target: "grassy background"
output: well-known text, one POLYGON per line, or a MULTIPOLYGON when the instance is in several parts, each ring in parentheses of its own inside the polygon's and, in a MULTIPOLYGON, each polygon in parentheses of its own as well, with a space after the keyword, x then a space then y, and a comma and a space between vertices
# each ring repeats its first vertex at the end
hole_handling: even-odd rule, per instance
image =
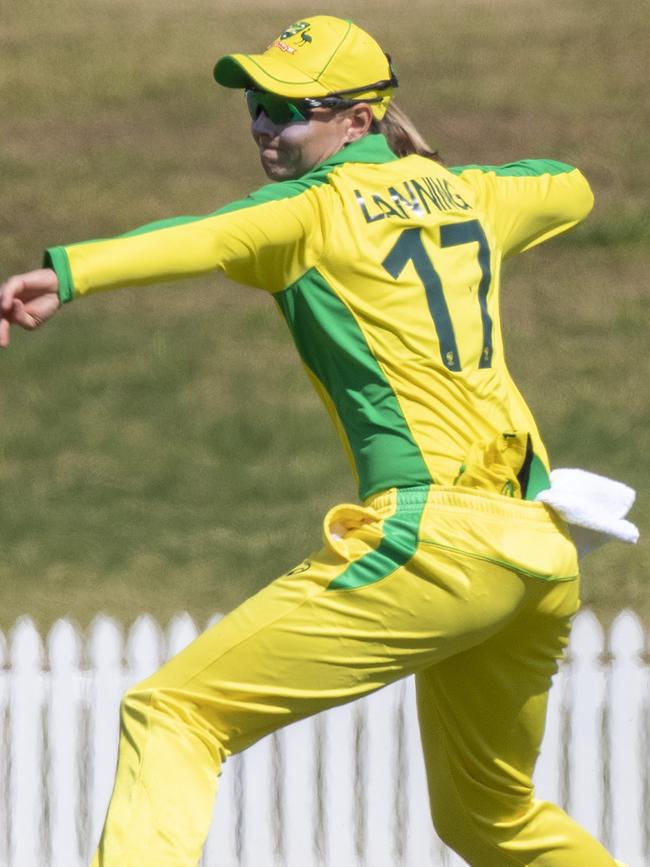
MULTIPOLYGON (((128 620, 146 609, 163 620, 183 608, 203 622, 212 611, 228 609, 318 546, 320 517, 331 504, 356 495, 338 445, 269 298, 218 279, 99 296, 71 305, 41 333, 17 335, 0 360, 0 630, 27 613, 43 626, 66 614, 86 625, 100 610, 128 620)), ((583 227, 509 263, 504 276, 504 320, 510 367, 536 414, 555 466, 583 466, 626 481, 640 491, 634 518, 648 535, 648 479, 647 276, 650 263, 648 104, 645 84, 649 25, 644 3, 621 0, 614 15, 607 0, 552 0, 542 8, 532 0, 461 0, 437 4, 416 0, 396 19, 394 2, 320 3, 318 11, 350 16, 372 31, 393 55, 402 84, 400 102, 450 164, 507 162, 524 156, 557 158, 581 166, 592 182, 598 204, 583 227)), ((212 63, 228 50, 259 50, 287 24, 314 11, 292 2, 194 0, 190 7, 157 0, 59 0, 55 14, 44 14, 41 0, 24 0, 0 20, 0 174, 0 262, 3 275, 35 267, 47 245, 115 234, 167 215, 209 212, 263 183, 240 94, 221 91, 211 80, 212 63)), ((584 597, 604 618, 628 604, 650 619, 650 546, 644 540, 635 548, 613 545, 584 561, 584 597)))

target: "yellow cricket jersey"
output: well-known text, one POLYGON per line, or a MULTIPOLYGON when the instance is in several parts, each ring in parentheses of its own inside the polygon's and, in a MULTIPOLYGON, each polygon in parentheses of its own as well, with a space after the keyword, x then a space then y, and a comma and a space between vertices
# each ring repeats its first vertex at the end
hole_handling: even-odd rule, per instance
POLYGON ((594 199, 580 171, 556 161, 528 160, 500 167, 468 166, 448 169, 423 156, 395 157, 382 135, 370 135, 348 146, 299 179, 267 185, 245 199, 204 217, 183 217, 146 226, 125 236, 48 249, 45 263, 59 274, 61 301, 103 290, 221 272, 235 281, 273 293, 308 372, 332 416, 356 474, 361 498, 389 488, 453 483, 472 448, 513 429, 531 434, 521 493, 529 499, 547 485, 548 460, 533 417, 507 371, 499 315, 499 283, 502 258, 527 249, 575 225, 589 213, 594 199))

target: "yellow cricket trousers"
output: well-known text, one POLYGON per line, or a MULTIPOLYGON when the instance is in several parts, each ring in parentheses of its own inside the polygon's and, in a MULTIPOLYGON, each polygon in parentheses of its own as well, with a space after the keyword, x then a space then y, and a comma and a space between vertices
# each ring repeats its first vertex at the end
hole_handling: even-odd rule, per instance
POLYGON ((337 506, 324 519, 325 547, 231 612, 151 677, 127 693, 122 703, 120 748, 115 786, 94 867, 195 867, 209 828, 221 762, 282 726, 322 710, 360 697, 407 675, 416 674, 419 718, 428 776, 432 817, 438 834, 473 867, 611 867, 616 863, 604 848, 556 806, 535 800, 531 778, 543 732, 549 686, 568 639, 570 619, 579 606, 576 551, 567 533, 546 506, 477 490, 435 486, 390 490, 358 506, 337 506))

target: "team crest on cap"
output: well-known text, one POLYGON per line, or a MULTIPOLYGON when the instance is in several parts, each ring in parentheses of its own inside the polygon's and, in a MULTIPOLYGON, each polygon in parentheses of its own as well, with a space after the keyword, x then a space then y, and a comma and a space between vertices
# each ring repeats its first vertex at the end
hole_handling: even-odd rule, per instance
POLYGON ((312 38, 307 32, 311 26, 309 22, 300 21, 293 24, 281 33, 279 37, 270 44, 266 49, 277 48, 285 53, 294 54, 297 48, 312 43, 312 38), (288 44, 285 40, 290 39, 300 35, 300 40, 295 47, 288 44))
POLYGON ((294 36, 301 34, 301 43, 308 43, 312 41, 311 36, 305 32, 311 27, 310 22, 300 21, 293 24, 281 33, 279 39, 282 40, 288 39, 294 36))

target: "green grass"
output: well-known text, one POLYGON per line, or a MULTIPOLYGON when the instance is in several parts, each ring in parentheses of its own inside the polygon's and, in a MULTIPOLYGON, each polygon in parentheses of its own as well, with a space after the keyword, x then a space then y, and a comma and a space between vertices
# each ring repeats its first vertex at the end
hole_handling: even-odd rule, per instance
MULTIPOLYGON (((163 619, 184 608, 203 621, 210 612, 228 609, 320 544, 320 518, 331 504, 356 494, 330 424, 312 391, 270 299, 218 279, 114 294, 75 303, 37 335, 18 334, 0 361, 0 501, 2 630, 27 613, 44 625, 67 614, 86 624, 100 609, 127 620, 146 609, 163 619)), ((549 156, 578 164, 592 181, 598 202, 591 218, 574 232, 510 262, 504 273, 504 320, 510 367, 535 412, 555 465, 582 466, 625 480, 640 491, 634 520, 648 528, 647 274, 650 266, 648 115, 644 47, 649 27, 643 4, 625 0, 613 11, 605 0, 556 0, 541 9, 533 0, 463 1, 436 6, 416 0, 396 23, 392 4, 322 3, 320 11, 351 15, 374 32, 393 55, 403 86, 399 101, 450 163, 500 163, 526 156, 549 156)), ((45 245, 108 235, 173 214, 207 213, 262 183, 239 94, 220 91, 209 78, 215 58, 230 50, 259 48, 305 9, 297 4, 193 2, 191 11, 155 0, 60 0, 56 15, 43 15, 41 3, 24 0, 0 26, 0 128, 3 198, 0 213, 0 258, 3 274, 36 266, 45 245)), ((650 619, 650 548, 645 540, 635 548, 612 546, 584 560, 584 596, 604 617, 629 604, 650 619)))

